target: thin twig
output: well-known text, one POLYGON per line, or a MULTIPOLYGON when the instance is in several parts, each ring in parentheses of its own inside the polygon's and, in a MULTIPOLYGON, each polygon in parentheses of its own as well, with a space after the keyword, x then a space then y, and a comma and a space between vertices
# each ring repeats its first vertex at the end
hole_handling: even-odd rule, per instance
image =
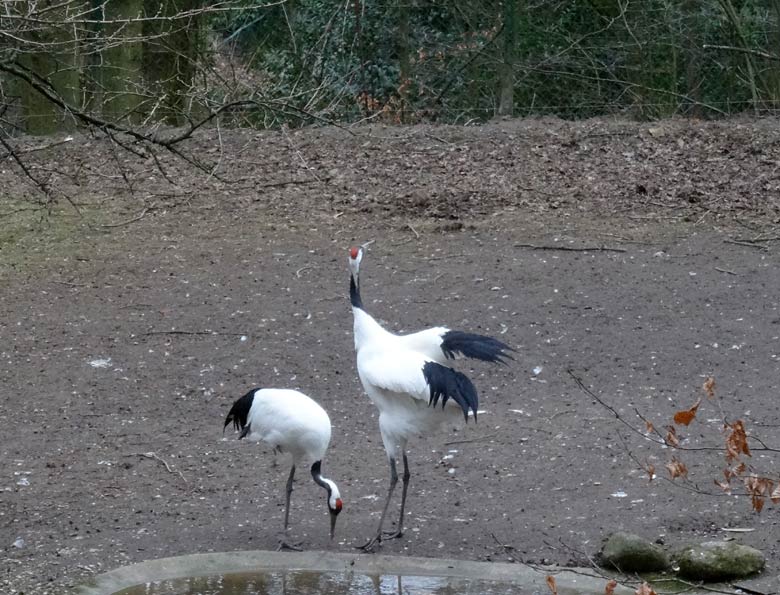
POLYGON ((144 217, 148 213, 149 209, 148 207, 145 207, 139 215, 127 220, 115 223, 101 224, 100 227, 107 228, 115 228, 124 226, 138 221, 144 217))
POLYGON ((198 335, 217 336, 221 335, 232 336, 245 336, 247 333, 210 331, 195 331, 173 330, 168 331, 150 331, 138 334, 141 336, 166 335, 198 335))
POLYGON ((301 278, 301 273, 307 270, 314 268, 312 265, 306 265, 296 270, 295 274, 297 278, 301 278))
POLYGON ((715 271, 724 273, 732 275, 739 275, 736 272, 718 267, 714 267, 715 271))
POLYGON ((187 479, 184 477, 183 473, 179 470, 175 470, 162 458, 153 451, 147 452, 130 453, 124 456, 128 457, 133 456, 139 456, 156 460, 163 464, 168 472, 178 474, 185 483, 188 483, 187 479))
MULTIPOLYGON (((647 427, 652 427, 652 433, 655 435, 649 435, 625 420, 616 409, 607 403, 592 391, 585 386, 583 382, 571 369, 567 369, 567 373, 572 377, 582 391, 592 398, 600 405, 612 413, 616 419, 634 433, 640 436, 645 440, 662 446, 666 446, 681 451, 709 451, 722 452, 723 447, 694 447, 671 444, 664 438, 663 438, 658 430, 635 409, 637 416, 645 422, 647 427)), ((773 451, 773 449, 755 448, 752 450, 764 450, 773 451)))
POLYGON ((51 189, 47 183, 36 178, 25 164, 19 157, 13 147, 0 135, 0 142, 12 158, 22 170, 26 177, 30 179, 35 185, 50 201, 54 200, 51 189))
POLYGON ((764 246, 757 244, 752 241, 737 240, 725 239, 723 243, 726 243, 744 246, 760 250, 767 250, 766 246, 764 246))
POLYGON ((495 437, 498 434, 494 433, 483 436, 471 439, 466 439, 456 440, 443 443, 446 446, 471 443, 482 441, 495 437))
POLYGON ((602 246, 598 247, 579 247, 559 246, 539 245, 524 243, 518 243, 513 245, 515 247, 526 248, 530 248, 534 250, 569 251, 576 252, 606 251, 607 252, 616 252, 623 253, 628 251, 621 248, 615 248, 602 246))
POLYGON ((283 182, 277 182, 264 184, 255 186, 258 188, 269 188, 282 187, 290 185, 301 185, 312 184, 329 181, 329 178, 322 179, 318 178, 317 179, 301 180, 291 180, 283 182))
POLYGON ((744 53, 770 60, 776 61, 780 61, 780 55, 772 54, 750 48, 746 48, 731 46, 719 45, 705 44, 701 46, 704 49, 714 49, 738 52, 740 53, 744 53))

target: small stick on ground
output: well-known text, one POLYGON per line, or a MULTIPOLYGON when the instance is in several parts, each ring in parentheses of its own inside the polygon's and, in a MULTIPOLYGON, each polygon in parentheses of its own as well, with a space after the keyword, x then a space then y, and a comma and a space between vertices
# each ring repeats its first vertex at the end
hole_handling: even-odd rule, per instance
POLYGON ((739 275, 736 272, 718 267, 713 267, 715 271, 720 272, 732 275, 739 275))
POLYGON ((476 442, 486 440, 494 437, 497 435, 494 433, 490 434, 476 438, 470 439, 464 439, 445 442, 444 445, 447 446, 459 444, 464 444, 476 442))
POLYGON ((536 250, 566 251, 579 252, 603 251, 608 252, 616 252, 623 253, 627 251, 627 250, 620 248, 615 248, 602 246, 598 247, 580 247, 558 246, 539 245, 523 243, 514 244, 514 247, 529 248, 536 250))
POLYGON ((420 235, 414 227, 409 223, 406 223, 407 227, 414 233, 416 238, 419 239, 420 235))
POLYGON ((751 241, 737 240, 725 239, 724 242, 725 243, 733 244, 752 248, 760 250, 766 250, 766 246, 761 245, 751 241))
POLYGON ((196 331, 174 330, 168 331, 150 331, 138 334, 141 336, 168 335, 173 335, 216 336, 222 335, 233 336, 243 336, 247 334, 245 333, 210 331, 196 331))
POLYGON ((188 482, 180 470, 175 470, 162 458, 153 451, 147 452, 130 453, 124 456, 138 456, 153 459, 158 461, 163 464, 168 472, 174 474, 178 474, 185 483, 189 483, 188 482))
POLYGON ((127 220, 115 223, 102 224, 98 227, 107 228, 115 228, 124 226, 139 221, 148 213, 149 209, 148 207, 144 208, 140 214, 134 217, 127 220))

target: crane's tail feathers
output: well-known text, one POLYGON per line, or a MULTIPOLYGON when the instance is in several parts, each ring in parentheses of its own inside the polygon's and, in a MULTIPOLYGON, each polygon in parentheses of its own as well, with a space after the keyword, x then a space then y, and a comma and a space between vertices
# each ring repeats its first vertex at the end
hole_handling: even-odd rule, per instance
POLYGON ((477 390, 472 382, 467 376, 460 372, 429 360, 423 367, 423 374, 430 390, 429 405, 435 407, 441 399, 443 409, 450 397, 462 408, 467 423, 469 410, 473 412, 475 423, 477 418, 478 398, 477 390))
POLYGON ((225 420, 223 428, 223 434, 226 427, 232 422, 236 430, 243 430, 238 439, 245 437, 249 432, 249 425, 247 425, 247 421, 254 397, 255 392, 260 389, 252 389, 233 404, 225 420))
POLYGON ((515 360, 508 352, 517 351, 503 342, 491 337, 467 332, 450 330, 443 334, 441 348, 446 358, 455 359, 459 354, 465 357, 496 363, 507 364, 507 360, 515 360))

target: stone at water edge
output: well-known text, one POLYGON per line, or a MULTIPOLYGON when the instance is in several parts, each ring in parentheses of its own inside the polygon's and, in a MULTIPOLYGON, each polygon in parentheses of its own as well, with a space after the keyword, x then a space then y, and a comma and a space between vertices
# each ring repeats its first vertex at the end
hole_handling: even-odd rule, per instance
POLYGON ((662 548, 637 535, 624 532, 615 532, 608 537, 603 546, 599 558, 602 565, 615 568, 623 572, 650 572, 666 570, 670 567, 670 560, 662 548))
POLYGON ((688 546, 679 551, 676 557, 679 567, 679 575, 684 578, 713 582, 746 577, 760 572, 765 567, 765 557, 762 552, 754 548, 733 542, 722 542, 712 541, 688 546))

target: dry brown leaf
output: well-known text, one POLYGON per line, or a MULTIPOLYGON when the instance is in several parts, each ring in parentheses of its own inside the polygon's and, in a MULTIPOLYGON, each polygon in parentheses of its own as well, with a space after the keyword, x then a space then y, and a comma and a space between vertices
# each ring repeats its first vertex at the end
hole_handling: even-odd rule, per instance
POLYGON ((688 426, 695 417, 698 408, 701 402, 701 397, 696 402, 690 409, 686 410, 677 411, 673 418, 675 423, 683 425, 688 426))
POLYGON ((655 468, 653 464, 649 463, 647 463, 645 469, 645 470, 649 477, 650 482, 654 479, 655 475, 655 468))
POLYGON ((719 487, 725 492, 728 494, 731 494, 731 486, 729 482, 727 481, 722 481, 714 480, 714 483, 719 487))
POLYGON ((772 491, 774 483, 771 479, 764 477, 760 477, 752 475, 743 479, 748 492, 754 495, 764 496, 769 495, 772 491))
POLYGON ((666 444, 673 447, 679 447, 679 440, 677 436, 676 429, 672 426, 668 426, 667 429, 668 430, 665 439, 666 444))
POLYGON ((613 579, 609 581, 608 581, 605 587, 605 595, 613 595, 616 587, 617 585, 617 581, 613 579))
POLYGON ((655 429, 654 425, 649 421, 646 421, 646 428, 648 433, 654 433, 655 429))
POLYGON ((726 460, 729 462, 736 460, 742 454, 751 456, 747 441, 746 431, 742 420, 738 420, 731 424, 726 423, 726 428, 731 430, 726 439, 726 460))
POLYGON ((760 513, 763 508, 764 504, 764 498, 761 496, 753 494, 751 498, 752 507, 755 512, 760 513))
POLYGON ((658 595, 648 583, 644 582, 642 584, 635 592, 636 595, 658 595))
POLYGON ((555 578, 551 575, 547 575, 546 580, 547 585, 553 595, 558 595, 556 582, 555 578))
POLYGON ((713 399, 715 396, 715 381, 713 377, 708 377, 703 384, 702 388, 710 399, 713 399))
POLYGON ((671 475, 671 479, 675 479, 677 477, 687 477, 688 470, 684 463, 675 457, 672 457, 671 461, 668 462, 664 465, 671 475))
POLYGON ((778 482, 778 483, 772 492, 771 491, 770 497, 771 501, 775 504, 780 504, 780 482, 778 482))

